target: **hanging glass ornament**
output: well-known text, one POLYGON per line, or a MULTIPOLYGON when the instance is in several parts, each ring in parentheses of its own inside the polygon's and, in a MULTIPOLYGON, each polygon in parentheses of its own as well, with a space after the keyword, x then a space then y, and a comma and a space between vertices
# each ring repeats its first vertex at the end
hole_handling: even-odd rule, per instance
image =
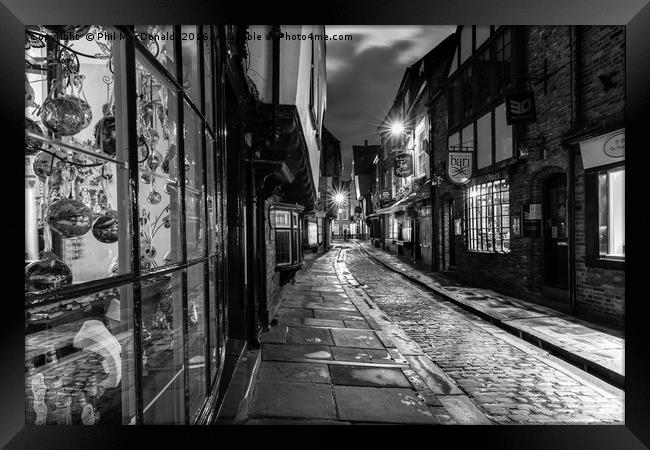
POLYGON ((46 220, 52 230, 64 238, 78 237, 83 235, 91 229, 92 225, 92 213, 88 207, 82 202, 78 200, 70 198, 63 198, 52 203, 48 208, 46 212, 46 220))
POLYGON ((154 173, 161 163, 163 159, 162 154, 158 151, 154 150, 149 156, 146 163, 149 168, 154 173))
POLYGON ((55 134, 61 136, 69 136, 77 134, 89 124, 92 117, 89 105, 83 100, 72 95, 60 96, 62 97, 49 98, 44 102, 41 108, 41 119, 46 128, 55 134))
POLYGON ((69 267, 52 252, 44 252, 41 259, 33 262, 26 266, 25 271, 25 290, 28 292, 33 292, 45 290, 56 289, 68 285, 72 283, 72 273, 69 267))
POLYGON ((66 153, 59 151, 55 152, 59 157, 54 156, 50 153, 42 151, 37 153, 32 164, 32 168, 36 176, 43 182, 55 172, 59 172, 64 166, 62 158, 66 157, 66 153))
POLYGON ((119 273, 119 262, 118 257, 115 257, 110 264, 108 273, 109 277, 117 276, 119 273))
POLYGON ((119 231, 117 215, 116 211, 111 210, 107 214, 99 216, 93 223, 92 228, 92 234, 97 240, 103 243, 113 243, 118 241, 118 231, 119 231))
MULTIPOLYGON (((25 153, 27 155, 32 155, 36 153, 38 149, 42 149, 44 144, 42 141, 26 136, 25 141, 26 146, 25 153)), ((33 120, 26 116, 25 117, 25 130, 41 135, 44 135, 43 131, 36 121, 33 120)))
POLYGON ((171 145, 170 148, 167 153, 164 157, 161 166, 162 171, 166 174, 169 174, 169 168, 170 170, 169 163, 170 163, 169 156, 171 152, 171 145))
POLYGON ((109 155, 114 156, 116 152, 116 135, 115 117, 112 115, 105 115, 96 124, 94 133, 95 141, 95 148, 102 150, 105 153, 109 155))

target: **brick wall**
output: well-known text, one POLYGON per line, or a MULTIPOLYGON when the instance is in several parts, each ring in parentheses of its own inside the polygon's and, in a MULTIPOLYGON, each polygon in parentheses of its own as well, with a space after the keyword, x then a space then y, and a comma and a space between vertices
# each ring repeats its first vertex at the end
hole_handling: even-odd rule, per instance
MULTIPOLYGON (((559 173, 569 174, 571 153, 575 151, 575 191, 576 313, 604 323, 619 325, 623 323, 625 275, 623 271, 585 266, 584 211, 584 172, 582 168, 580 152, 563 143, 567 134, 573 130, 589 126, 595 131, 621 117, 624 112, 624 32, 622 27, 600 26, 579 27, 578 31, 582 46, 582 78, 575 81, 576 62, 572 55, 576 40, 570 26, 526 26, 526 63, 530 77, 542 77, 546 63, 549 76, 546 82, 534 82, 530 85, 536 96, 537 122, 523 126, 519 131, 524 138, 544 138, 540 144, 532 146, 528 159, 506 162, 493 166, 491 172, 500 171, 510 182, 510 216, 519 215, 525 203, 543 203, 543 185, 549 176, 559 173), (580 121, 576 121, 577 106, 575 100, 576 87, 580 89, 583 107, 580 121), (613 86, 605 91, 598 75, 611 75, 613 86)), ((463 237, 455 237, 456 270, 459 276, 471 283, 497 289, 506 294, 529 298, 541 295, 544 284, 544 234, 540 238, 511 236, 510 254, 470 252, 463 237)), ((449 223, 446 209, 450 198, 455 199, 455 218, 464 218, 465 189, 446 182, 434 189, 435 205, 433 215, 437 269, 447 269, 449 258, 449 223)), ((446 170, 447 130, 447 102, 443 94, 432 103, 434 165, 446 170)), ((488 174, 476 176, 472 182, 481 183, 488 174)))

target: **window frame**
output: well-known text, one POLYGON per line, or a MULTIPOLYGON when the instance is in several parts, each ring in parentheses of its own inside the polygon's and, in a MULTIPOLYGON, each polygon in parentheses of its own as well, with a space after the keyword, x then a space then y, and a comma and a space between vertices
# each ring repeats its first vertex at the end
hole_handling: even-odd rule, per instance
POLYGON ((625 270, 625 257, 609 256, 600 254, 599 235, 599 221, 598 176, 603 173, 607 173, 622 167, 625 171, 625 162, 617 162, 592 168, 585 171, 584 179, 585 189, 585 265, 588 267, 594 267, 618 270, 625 270))
POLYGON ((471 185, 465 192, 465 218, 466 247, 467 251, 475 253, 498 254, 511 254, 512 233, 510 227, 510 202, 509 195, 510 183, 505 177, 471 185), (508 194, 508 201, 495 202, 496 193, 501 197, 504 192, 508 194), (501 237, 497 240, 497 229, 500 235, 507 229, 508 239, 501 237), (486 198, 490 197, 489 203, 479 202, 478 197, 486 198), (491 230, 491 244, 486 241, 483 236, 489 235, 491 230), (508 221, 507 227, 502 224, 505 217, 508 221), (495 192, 494 187, 498 182, 499 190, 495 192), (491 218, 492 225, 487 227, 487 222, 491 218), (504 212, 504 205, 507 205, 507 212, 504 212), (503 246, 507 240, 508 248, 503 246), (489 192, 482 190, 490 188, 489 192), (497 242, 501 244, 497 249, 497 242), (479 193, 472 195, 473 191, 479 193), (499 214, 496 209, 498 204, 499 214))

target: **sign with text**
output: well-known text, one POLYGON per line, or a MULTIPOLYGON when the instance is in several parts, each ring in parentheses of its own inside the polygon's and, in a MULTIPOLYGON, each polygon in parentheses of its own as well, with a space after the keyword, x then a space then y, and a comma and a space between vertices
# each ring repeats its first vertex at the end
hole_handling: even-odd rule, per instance
POLYGON ((523 236, 528 237, 534 237, 538 238, 541 237, 542 213, 542 205, 540 204, 529 203, 529 204, 524 205, 522 213, 523 218, 522 222, 523 236))
POLYGON ((520 93, 509 94, 505 96, 506 112, 506 121, 507 125, 511 125, 521 123, 525 123, 536 122, 536 114, 534 93, 529 91, 520 93))
POLYGON ((407 177, 413 174, 413 159, 411 154, 407 153, 397 153, 394 158, 394 172, 395 176, 400 177, 407 177))
POLYGON ((590 139, 584 140, 579 143, 583 162, 583 168, 588 169, 609 164, 625 161, 625 130, 621 129, 616 131, 604 134, 590 139))
POLYGON ((447 165, 447 171, 450 181, 456 184, 464 184, 468 182, 472 174, 473 164, 473 152, 448 152, 447 165))

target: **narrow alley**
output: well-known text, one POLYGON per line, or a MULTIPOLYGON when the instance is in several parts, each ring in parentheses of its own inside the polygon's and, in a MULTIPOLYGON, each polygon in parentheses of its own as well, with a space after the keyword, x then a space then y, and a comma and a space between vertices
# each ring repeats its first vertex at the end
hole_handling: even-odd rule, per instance
POLYGON ((285 290, 276 325, 262 337, 262 356, 247 415, 238 419, 248 424, 336 423, 545 424, 620 424, 623 420, 623 393, 614 387, 433 294, 388 270, 363 251, 359 242, 337 242, 329 252, 308 262, 296 276, 296 282, 285 290))

